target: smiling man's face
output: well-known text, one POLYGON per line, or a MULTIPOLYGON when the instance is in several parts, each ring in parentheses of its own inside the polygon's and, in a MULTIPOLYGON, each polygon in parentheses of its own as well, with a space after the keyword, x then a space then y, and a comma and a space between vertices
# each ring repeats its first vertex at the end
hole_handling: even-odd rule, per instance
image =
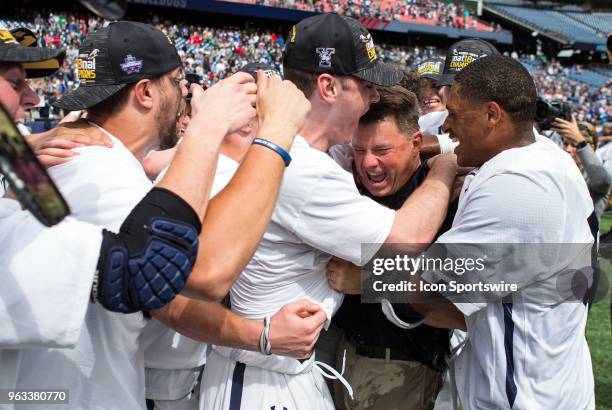
POLYGON ((421 78, 420 81, 421 93, 419 102, 422 115, 438 111, 443 111, 445 107, 442 95, 440 93, 440 87, 436 87, 436 81, 432 79, 428 78, 421 78))
POLYGON ((479 167, 490 158, 489 153, 495 151, 495 143, 494 139, 490 137, 488 130, 486 105, 472 102, 463 97, 460 92, 461 87, 457 84, 451 87, 447 105, 448 115, 444 123, 443 128, 444 132, 448 132, 451 139, 460 143, 453 152, 457 155, 457 161, 460 166, 469 167, 479 167))

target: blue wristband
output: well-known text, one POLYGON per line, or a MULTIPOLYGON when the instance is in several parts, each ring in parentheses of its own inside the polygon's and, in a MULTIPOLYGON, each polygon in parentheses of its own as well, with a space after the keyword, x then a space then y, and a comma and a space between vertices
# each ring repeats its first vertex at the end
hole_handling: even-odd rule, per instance
POLYGON ((274 151, 279 154, 282 158, 284 162, 286 167, 290 164, 292 159, 289 153, 279 146, 268 140, 260 138, 255 138, 251 143, 254 144, 260 145, 268 148, 274 151))

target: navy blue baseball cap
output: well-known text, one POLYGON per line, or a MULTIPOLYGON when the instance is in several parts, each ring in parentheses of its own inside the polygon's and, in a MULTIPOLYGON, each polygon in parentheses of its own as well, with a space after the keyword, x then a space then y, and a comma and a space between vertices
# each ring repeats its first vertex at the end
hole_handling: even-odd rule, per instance
POLYGON ((273 66, 269 64, 263 63, 248 63, 239 69, 240 72, 245 72, 251 75, 257 82, 257 70, 261 70, 269 77, 276 75, 282 79, 281 73, 273 66))
POLYGON ((86 38, 79 49, 79 55, 76 61, 79 80, 79 87, 66 95, 52 105, 68 110, 80 110, 89 108, 105 100, 118 92, 128 85, 143 79, 152 79, 160 76, 182 65, 179 55, 173 43, 167 35, 150 25, 142 23, 126 21, 118 21, 110 24, 106 27, 91 34, 86 38))
POLYGON ((437 86, 451 85, 454 81, 455 76, 471 63, 483 57, 500 54, 498 50, 490 43, 484 40, 476 38, 469 38, 454 43, 448 50, 445 61, 444 68, 440 77, 437 82, 437 86))
POLYGON ((283 58, 284 67, 298 69, 314 73, 327 73, 344 76, 353 76, 377 85, 388 86, 398 84, 403 76, 402 71, 384 63, 378 57, 372 37, 366 28, 356 19, 334 13, 325 13, 306 18, 292 27, 286 43, 283 58))
POLYGON ((428 59, 424 61, 417 65, 417 73, 420 78, 428 78, 437 81, 440 77, 442 70, 444 61, 441 59, 436 58, 432 59, 428 59))
POLYGON ((61 66, 66 54, 64 50, 39 47, 36 46, 36 37, 30 30, 21 28, 11 31, 0 28, 0 62, 17 63, 22 64, 27 78, 32 78, 48 76, 57 71, 61 66))

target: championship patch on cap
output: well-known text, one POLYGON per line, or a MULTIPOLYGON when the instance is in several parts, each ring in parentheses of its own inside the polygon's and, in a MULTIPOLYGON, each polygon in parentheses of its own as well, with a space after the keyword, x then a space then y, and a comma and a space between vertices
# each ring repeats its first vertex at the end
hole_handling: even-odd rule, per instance
POLYGON ((319 59, 319 65, 320 67, 331 68, 332 64, 331 59, 333 54, 335 54, 335 48, 331 48, 320 47, 316 48, 316 50, 317 55, 318 53, 319 59))
POLYGON ((366 35, 361 34, 360 37, 361 42, 365 45, 366 50, 368 57, 370 61, 374 61, 377 57, 375 48, 374 43, 372 37, 370 33, 366 35))
POLYGON ((125 58, 123 63, 120 64, 121 69, 127 74, 139 73, 142 69, 143 61, 136 59, 132 54, 128 54, 125 58))
POLYGON ((37 42, 37 36, 29 29, 24 27, 22 28, 18 28, 11 30, 11 33, 15 39, 21 46, 28 47, 35 47, 37 42))
POLYGON ((491 44, 485 40, 474 38, 459 41, 451 46, 448 51, 445 61, 443 70, 437 83, 437 86, 452 85, 455 76, 466 67, 475 61, 481 58, 492 55, 499 55, 499 51, 491 44))
POLYGON ((99 49, 95 49, 88 53, 83 53, 79 55, 76 61, 77 69, 77 74, 79 81, 83 84, 91 84, 95 83, 96 79, 96 58, 99 53, 99 49))
POLYGON ((486 54, 479 54, 473 53, 469 51, 465 51, 453 50, 453 52, 449 67, 451 70, 460 71, 468 65, 480 58, 487 56, 486 54))
POLYGON ((442 69, 442 60, 428 60, 421 63, 417 66, 417 72, 419 77, 431 78, 436 79, 440 76, 442 69))
POLYGON ((9 30, 0 30, 0 42, 4 43, 5 44, 18 44, 18 42, 17 41, 9 30))

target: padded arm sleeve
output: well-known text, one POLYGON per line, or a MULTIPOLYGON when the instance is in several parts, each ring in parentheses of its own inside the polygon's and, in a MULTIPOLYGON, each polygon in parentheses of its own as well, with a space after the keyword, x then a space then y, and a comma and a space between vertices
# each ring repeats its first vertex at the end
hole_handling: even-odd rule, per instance
POLYGON ((101 303, 107 310, 125 313, 161 308, 181 292, 195 263, 198 247, 198 236, 201 229, 201 223, 196 213, 182 198, 170 191, 162 188, 153 188, 130 213, 122 225, 118 234, 104 230, 97 270, 92 289, 92 301, 101 303))

